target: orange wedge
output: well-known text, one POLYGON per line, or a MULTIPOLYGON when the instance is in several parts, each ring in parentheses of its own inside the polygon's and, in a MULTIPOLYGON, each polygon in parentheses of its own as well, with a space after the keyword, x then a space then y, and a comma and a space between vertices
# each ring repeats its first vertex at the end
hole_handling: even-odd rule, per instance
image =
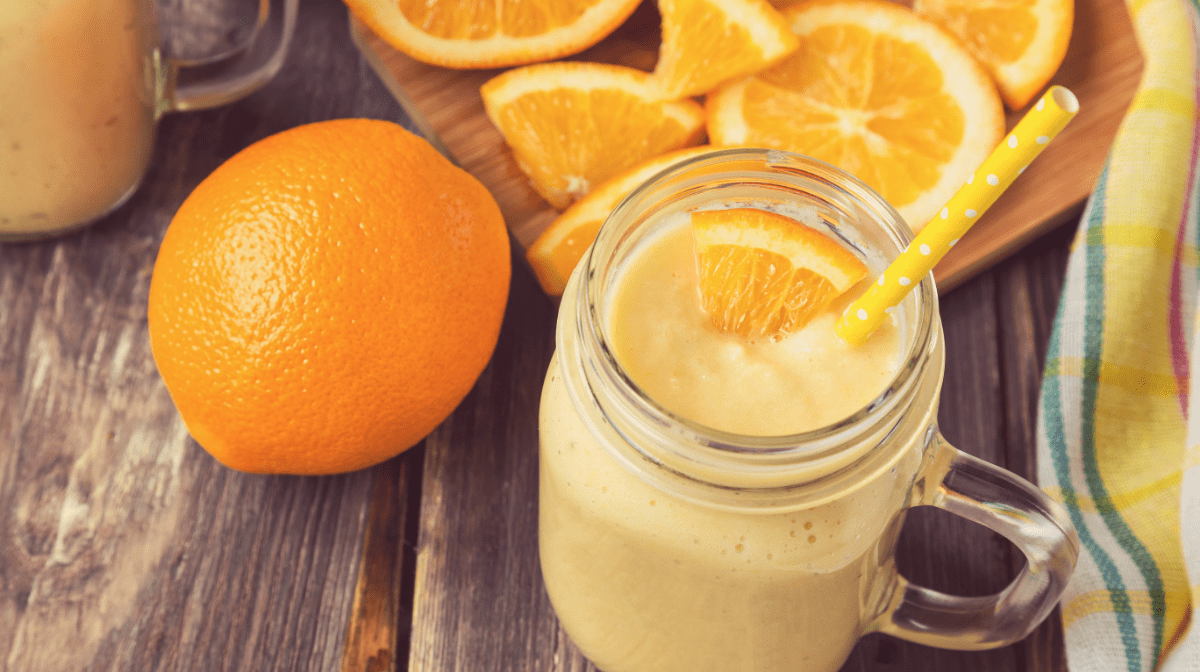
POLYGON ((865 277, 867 269, 856 256, 822 233, 788 217, 764 210, 746 208, 693 212, 691 218, 695 246, 702 306, 718 330, 737 333, 745 338, 769 337, 774 339, 796 331, 848 289, 865 277))
POLYGON ((662 101, 648 74, 631 68, 585 62, 554 62, 510 70, 485 83, 481 89, 486 112, 510 146, 521 170, 529 176, 535 189, 554 207, 562 210, 612 176, 651 157, 699 143, 704 131, 704 110, 693 101, 662 101))
POLYGON ((623 172, 604 183, 565 211, 529 246, 526 256, 545 292, 553 296, 561 295, 572 272, 583 257, 606 218, 626 195, 658 173, 677 163, 713 150, 709 145, 679 150, 653 158, 623 172))
POLYGON ((975 56, 994 77, 1004 101, 1013 109, 1023 108, 1042 90, 1060 66, 1065 55, 1072 30, 1074 11, 1074 0, 992 0, 982 3, 971 0, 915 0, 913 7, 915 11, 955 35, 971 54, 975 56))
POLYGON ((476 0, 466 3, 455 0, 344 0, 354 13, 392 46, 420 61, 451 68, 490 68, 524 64, 552 59, 579 52, 594 44, 617 28, 639 4, 639 0, 476 0))
POLYGON ((724 81, 756 72, 777 61, 796 49, 797 41, 784 20, 765 0, 659 0, 658 4, 662 18, 662 40, 659 59, 654 72, 666 99, 674 99, 705 94, 724 81))
POLYGON ((1004 134, 1003 105, 989 76, 952 37, 907 9, 879 0, 817 0, 782 11, 802 43, 797 51, 769 69, 722 87, 708 97, 708 133, 714 145, 751 145, 790 150, 833 164, 858 177, 888 200, 916 231, 925 225, 996 146, 1004 134))

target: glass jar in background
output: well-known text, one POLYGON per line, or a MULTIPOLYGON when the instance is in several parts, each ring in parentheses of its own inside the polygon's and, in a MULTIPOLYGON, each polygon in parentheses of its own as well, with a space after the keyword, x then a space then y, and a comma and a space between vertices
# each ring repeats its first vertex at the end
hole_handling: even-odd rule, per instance
POLYGON ((945 357, 933 278, 927 276, 899 306, 899 372, 875 399, 840 422, 792 436, 743 436, 720 431, 672 413, 638 387, 615 357, 609 315, 621 274, 677 214, 720 204, 814 211, 830 237, 844 240, 876 275, 911 241, 911 233, 896 212, 864 184, 836 168, 805 157, 765 150, 726 149, 678 164, 635 191, 612 213, 563 294, 557 329, 557 349, 545 381, 540 414, 539 547, 544 583, 563 626, 585 655, 606 672, 831 671, 839 669, 860 636, 876 630, 938 648, 981 649, 1006 645, 1028 635, 1054 607, 1074 567, 1079 542, 1065 511, 1024 479, 954 449, 937 431, 936 418, 945 357), (1024 551, 1029 565, 1003 592, 987 597, 954 597, 910 584, 896 572, 893 551, 907 508, 923 505, 940 507, 1000 532, 1024 551))
POLYGON ((261 0, 254 37, 267 32, 276 41, 266 53, 247 44, 228 54, 201 62, 165 58, 160 54, 154 0, 10 0, 0 4, 0 240, 30 240, 59 234, 93 222, 119 206, 134 192, 148 165, 157 121, 164 112, 202 109, 228 103, 253 91, 274 76, 282 64, 295 23, 298 0, 261 0))

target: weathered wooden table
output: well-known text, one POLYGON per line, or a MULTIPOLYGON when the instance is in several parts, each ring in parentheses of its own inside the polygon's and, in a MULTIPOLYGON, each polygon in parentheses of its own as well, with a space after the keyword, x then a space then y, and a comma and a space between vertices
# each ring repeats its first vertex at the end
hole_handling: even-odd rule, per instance
MULTIPOLYGON (((312 478, 248 476, 219 466, 189 438, 153 366, 146 334, 146 298, 156 250, 169 220, 186 195, 222 161, 258 138, 309 121, 352 115, 401 120, 401 112, 349 42, 345 9, 338 0, 304 0, 296 42, 283 73, 253 97, 217 111, 169 116, 161 125, 151 171, 136 197, 109 217, 78 233, 39 243, 0 245, 0 670, 45 672, 87 670, 422 670, 515 671, 591 669, 559 629, 541 584, 536 550, 537 410, 542 378, 552 353, 554 309, 518 261, 504 328, 493 361, 459 409, 419 447, 375 469, 341 476, 312 478)), ((1072 226, 1054 232, 942 298, 948 360, 940 419, 946 437, 967 451, 1032 478, 1035 411, 1042 362, 1062 280, 1072 226)), ((900 569, 917 582, 960 595, 994 592, 1013 576, 1024 560, 1004 539, 937 511, 918 509, 907 520, 899 553, 900 569)), ((940 651, 876 635, 862 639, 846 670, 1064 670, 1058 617, 1052 617, 1032 637, 1008 649, 971 653, 940 651)))

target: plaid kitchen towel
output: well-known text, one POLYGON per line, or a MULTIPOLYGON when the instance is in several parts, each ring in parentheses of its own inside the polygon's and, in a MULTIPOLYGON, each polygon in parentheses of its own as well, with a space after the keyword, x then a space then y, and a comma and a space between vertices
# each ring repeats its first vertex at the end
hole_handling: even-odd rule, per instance
POLYGON ((1141 83, 1114 142, 1075 239, 1047 357, 1039 411, 1038 442, 1039 478, 1044 490, 1067 506, 1082 543, 1081 560, 1061 602, 1068 666, 1074 672, 1200 670, 1200 472, 1200 313, 1197 309, 1199 228, 1198 157, 1198 0, 1126 0, 1145 62, 1141 83))

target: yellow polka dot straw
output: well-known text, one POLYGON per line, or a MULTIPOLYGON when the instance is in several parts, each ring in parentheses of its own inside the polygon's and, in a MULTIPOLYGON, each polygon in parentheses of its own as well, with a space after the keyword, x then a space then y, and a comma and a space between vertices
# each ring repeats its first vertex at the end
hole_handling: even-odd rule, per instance
POLYGON ((897 305, 1011 184, 1062 129, 1078 111, 1078 102, 1073 93, 1060 85, 1050 88, 951 199, 883 273, 864 295, 851 304, 836 326, 837 335, 851 344, 862 344, 880 326, 889 309, 897 305))

